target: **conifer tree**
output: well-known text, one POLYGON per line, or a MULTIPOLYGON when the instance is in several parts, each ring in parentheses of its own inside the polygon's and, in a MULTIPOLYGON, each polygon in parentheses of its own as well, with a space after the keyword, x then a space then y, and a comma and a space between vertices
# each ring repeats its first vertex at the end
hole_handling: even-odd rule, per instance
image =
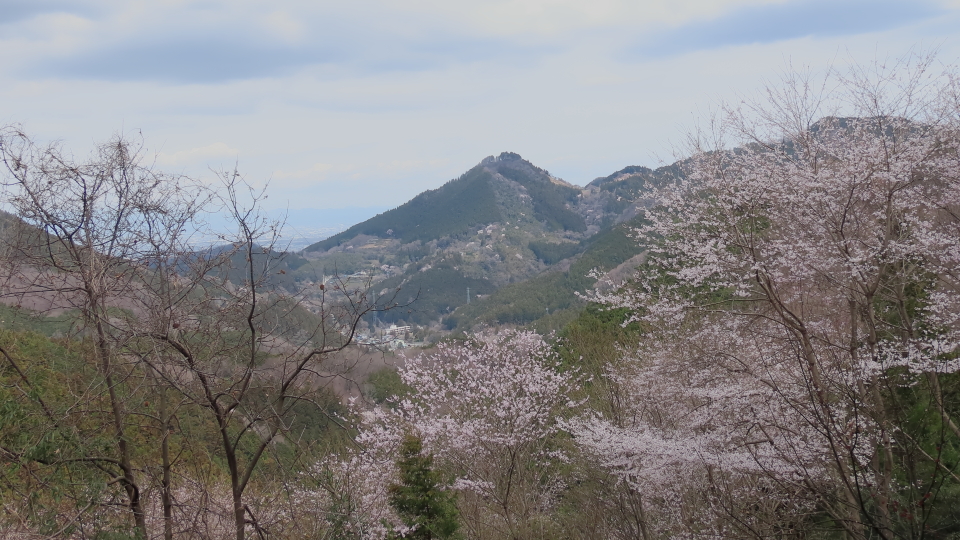
POLYGON ((411 530, 399 537, 424 540, 456 538, 459 525, 457 511, 452 494, 440 488, 439 475, 433 468, 433 456, 424 454, 421 439, 414 435, 407 435, 402 442, 397 463, 401 482, 389 485, 389 502, 401 519, 411 530))

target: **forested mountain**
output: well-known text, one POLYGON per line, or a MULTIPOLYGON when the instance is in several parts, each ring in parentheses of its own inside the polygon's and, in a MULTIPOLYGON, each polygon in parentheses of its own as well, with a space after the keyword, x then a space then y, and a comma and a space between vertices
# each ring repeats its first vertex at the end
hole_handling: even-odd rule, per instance
POLYGON ((347 230, 306 248, 307 252, 325 251, 349 241, 359 235, 364 235, 398 239, 405 244, 416 241, 424 243, 446 237, 455 237, 466 234, 473 228, 503 221, 507 215, 517 218, 511 197, 518 194, 526 200, 523 207, 531 209, 530 219, 520 220, 524 222, 539 221, 546 230, 585 232, 586 225, 583 219, 571 206, 576 206, 582 189, 550 176, 548 172, 529 163, 515 153, 505 152, 499 156, 487 158, 458 178, 450 181, 439 188, 422 193, 403 205, 378 215, 347 230))
POLYGON ((653 169, 632 166, 594 181, 582 188, 560 180, 514 153, 506 152, 487 158, 460 177, 328 239, 308 247, 302 254, 311 261, 293 274, 308 287, 331 274, 358 274, 375 281, 374 290, 397 290, 409 305, 405 309, 379 315, 377 323, 445 324, 437 329, 468 329, 477 324, 527 324, 546 316, 584 304, 575 294, 591 287, 594 280, 585 276, 592 269, 610 270, 641 252, 627 234, 649 202, 646 198, 653 188, 678 177, 678 166, 653 169))
MULTIPOLYGON (((302 251, 279 257, 271 246, 256 246, 249 258, 255 267, 271 266, 273 271, 262 276, 263 285, 275 290, 305 294, 304 307, 317 309, 324 296, 319 286, 339 277, 369 287, 374 297, 396 290, 404 309, 389 311, 364 320, 364 325, 415 324, 425 328, 419 336, 436 338, 453 329, 464 332, 478 324, 529 324, 548 315, 554 326, 571 317, 584 302, 578 295, 593 287, 594 279, 586 276, 593 269, 610 270, 642 251, 629 236, 630 227, 636 226, 650 189, 676 176, 676 167, 655 170, 632 166, 580 188, 556 178, 514 153, 507 152, 487 158, 458 178, 302 251)), ((199 258, 226 255, 229 263, 218 270, 220 276, 237 285, 244 283, 245 254, 228 245, 196 253, 199 258)), ((184 258, 177 267, 186 272, 192 264, 184 258)))
POLYGON ((639 217, 602 230, 596 234, 576 244, 559 244, 571 251, 559 254, 541 252, 545 249, 532 242, 530 246, 546 264, 558 262, 569 257, 568 264, 552 266, 543 272, 526 280, 503 286, 492 294, 469 305, 465 305, 443 320, 447 328, 467 331, 479 324, 491 326, 504 325, 530 325, 543 319, 542 329, 559 329, 564 324, 574 318, 586 303, 578 294, 588 293, 597 281, 591 274, 594 270, 609 271, 639 255, 644 250, 631 235, 631 231, 643 222, 639 217), (551 262, 543 259, 548 256, 555 257, 551 262))
POLYGON ((383 238, 395 238, 406 244, 415 241, 426 242, 447 236, 465 234, 471 227, 499 221, 501 216, 497 205, 490 172, 481 167, 477 167, 437 189, 427 191, 395 209, 387 211, 327 239, 307 247, 308 252, 328 250, 360 235, 376 236, 383 238))

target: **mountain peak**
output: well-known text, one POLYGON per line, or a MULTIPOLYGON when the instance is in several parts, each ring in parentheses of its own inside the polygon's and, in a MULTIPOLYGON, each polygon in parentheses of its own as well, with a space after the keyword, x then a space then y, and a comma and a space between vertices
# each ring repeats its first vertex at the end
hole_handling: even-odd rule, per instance
POLYGON ((569 188, 580 190, 581 188, 562 179, 552 175, 546 170, 539 167, 524 159, 519 154, 512 152, 506 151, 497 156, 489 156, 480 162, 480 165, 493 174, 500 174, 512 180, 517 180, 509 174, 504 174, 502 169, 510 169, 522 171, 528 177, 532 178, 537 177, 564 188, 569 188))
POLYGON ((436 189, 425 191, 406 203, 308 247, 306 251, 325 251, 359 235, 363 235, 400 240, 404 244, 416 241, 426 242, 450 235, 463 235, 477 227, 499 222, 515 211, 521 216, 529 216, 547 229, 583 233, 588 227, 576 209, 582 189, 554 177, 547 171, 530 163, 515 152, 503 152, 497 156, 488 156, 479 165, 436 189))
POLYGON ((489 156, 483 159, 480 163, 480 165, 488 165, 500 162, 515 161, 523 161, 528 164, 533 165, 524 160, 519 154, 512 152, 506 151, 497 156, 489 156))

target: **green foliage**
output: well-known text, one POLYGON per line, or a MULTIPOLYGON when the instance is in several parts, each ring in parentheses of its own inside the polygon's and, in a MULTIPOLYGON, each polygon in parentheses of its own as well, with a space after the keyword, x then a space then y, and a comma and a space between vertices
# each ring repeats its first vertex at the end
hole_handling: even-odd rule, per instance
POLYGON ((69 312, 52 316, 46 316, 30 310, 0 303, 0 327, 9 330, 35 332, 46 336, 68 335, 71 331, 78 318, 77 312, 69 312))
POLYGON ((394 323, 401 320, 418 324, 423 324, 436 319, 438 314, 448 313, 460 306, 466 304, 468 287, 471 295, 489 294, 497 290, 490 280, 467 277, 449 261, 445 261, 434 267, 407 277, 399 276, 385 280, 375 287, 393 291, 400 287, 400 295, 397 299, 398 303, 407 307, 392 310, 378 314, 379 321, 387 323, 394 323))
POLYGON ((552 272, 538 276, 526 281, 504 286, 486 299, 472 306, 463 308, 456 313, 457 326, 469 325, 475 322, 484 322, 490 324, 512 324, 523 325, 528 324, 548 314, 549 310, 565 309, 578 302, 578 298, 574 294, 568 275, 562 272, 552 272))
POLYGON ((575 188, 553 183, 545 173, 533 174, 529 171, 523 169, 534 169, 524 161, 518 161, 527 167, 514 168, 508 164, 501 165, 498 169, 499 174, 524 186, 532 200, 535 218, 545 222, 549 228, 582 232, 586 230, 586 224, 581 216, 566 207, 567 202, 576 202, 576 198, 580 191, 575 188))
POLYGON ((581 310, 581 306, 575 305, 569 308, 557 310, 537 319, 528 325, 528 328, 542 335, 554 334, 560 331, 577 318, 581 310))
POLYGON ((371 235, 383 238, 398 238, 404 243, 416 241, 426 242, 449 235, 464 234, 477 225, 495 222, 501 219, 490 180, 490 173, 479 166, 472 169, 459 178, 451 181, 437 189, 424 192, 397 208, 378 215, 343 232, 308 247, 305 251, 325 251, 361 234, 371 235))
MULTIPOLYGON (((907 520, 899 522, 901 537, 908 537, 913 522, 925 524, 926 532, 931 538, 952 538, 960 533, 960 484, 955 476, 960 469, 960 439, 946 424, 932 402, 937 389, 921 384, 901 384, 890 389, 892 393, 890 413, 896 415, 901 431, 896 435, 906 440, 898 448, 892 464, 893 473, 902 489, 891 506, 907 520)), ((960 373, 937 375, 941 387, 943 404, 947 414, 954 419, 960 412, 960 373)), ((893 383, 905 383, 915 376, 900 371, 886 374, 893 383)))
MULTIPOLYGON (((88 366, 89 348, 82 341, 54 341, 37 333, 0 330, 0 345, 5 353, 0 358, 0 493, 0 500, 18 502, 18 521, 29 524, 42 534, 54 534, 63 524, 60 518, 116 495, 117 486, 108 484, 100 467, 109 470, 107 461, 83 460, 88 456, 113 457, 113 446, 101 423, 104 404, 101 396, 92 395, 79 407, 76 394, 102 383, 88 366)), ((100 523, 91 515, 85 530, 94 536, 109 531, 111 526, 100 523)), ((4 520, 9 515, 0 515, 0 528, 4 520)))
POLYGON ((396 369, 391 367, 385 367, 372 373, 366 382, 371 386, 367 393, 369 398, 378 404, 383 404, 392 398, 406 396, 411 390, 408 386, 403 383, 396 369))
POLYGON ((597 303, 589 303, 571 323, 557 336, 562 339, 568 339, 577 334, 593 336, 606 336, 605 340, 615 344, 626 345, 636 341, 639 337, 640 331, 639 325, 634 322, 628 323, 630 312, 625 308, 609 308, 597 303))
POLYGON ((478 323, 527 325, 560 311, 582 306, 584 302, 575 294, 590 289, 597 281, 589 275, 592 269, 609 270, 640 253, 643 249, 630 234, 631 228, 640 224, 642 217, 603 231, 584 241, 579 247, 585 251, 563 272, 548 272, 524 281, 504 286, 485 299, 470 306, 463 306, 453 315, 457 328, 464 329, 478 323))
POLYGON ((590 303, 581 311, 577 317, 558 333, 559 342, 558 349, 565 365, 580 366, 588 375, 599 376, 605 367, 621 355, 621 347, 627 347, 636 343, 640 336, 639 324, 634 323, 626 324, 630 315, 629 311, 624 308, 611 309, 595 303, 590 303))
POLYGON ((422 442, 419 437, 407 435, 402 442, 397 463, 400 475, 399 482, 388 486, 389 500, 390 504, 404 523, 414 529, 401 536, 394 535, 393 538, 407 538, 421 540, 444 539, 456 538, 459 527, 458 518, 454 495, 440 488, 441 483, 438 473, 433 470, 433 456, 423 454, 422 442))
MULTIPOLYGON (((343 429, 349 426, 350 411, 341 401, 339 396, 325 386, 311 389, 304 389, 295 394, 291 392, 283 409, 282 419, 284 427, 283 434, 275 444, 274 453, 265 464, 267 469, 274 467, 273 473, 283 474, 283 470, 297 466, 296 460, 302 457, 314 458, 328 452, 341 449, 350 443, 351 437, 355 435, 350 429, 343 429)), ((279 404, 275 398, 271 399, 271 390, 276 390, 269 385, 252 388, 241 410, 250 417, 261 411, 271 411, 278 410, 279 404)), ((252 450, 260 442, 255 438, 245 441, 252 450)))
POLYGON ((580 252, 583 248, 582 244, 569 242, 563 243, 540 241, 531 241, 528 246, 541 261, 548 265, 552 265, 576 254, 580 252))
MULTIPOLYGON (((51 339, 37 333, 0 329, 0 346, 9 355, 0 358, 0 500, 19 502, 13 506, 19 524, 27 523, 40 534, 53 534, 64 526, 64 521, 78 515, 76 527, 90 538, 129 538, 130 527, 122 513, 82 512, 82 509, 122 498, 121 484, 109 481, 114 478, 117 453, 109 416, 108 394, 90 390, 105 388, 103 379, 93 365, 90 343, 74 339, 51 339)), ((154 375, 136 368, 130 372, 136 387, 116 383, 114 390, 125 399, 127 409, 136 412, 124 426, 133 461, 152 469, 158 467, 162 416, 174 415, 168 427, 170 455, 175 456, 178 469, 201 475, 200 480, 216 484, 228 481, 229 473, 219 451, 220 441, 217 425, 195 405, 182 402, 179 393, 156 385, 154 375)), ((305 387, 289 393, 281 420, 285 429, 262 460, 257 482, 280 477, 348 444, 353 433, 340 427, 350 415, 338 396, 326 389, 305 387)), ((269 399, 271 389, 254 383, 237 410, 248 418, 273 411, 277 401, 269 399)), ((247 436, 239 441, 239 458, 249 459, 261 439, 247 436)), ((13 514, 0 513, 0 530, 13 514)))
POLYGON ((580 388, 590 408, 608 418, 616 418, 620 413, 622 395, 616 385, 607 376, 608 370, 622 361, 623 351, 635 346, 641 336, 639 325, 635 323, 626 324, 631 313, 623 308, 612 309, 591 302, 580 312, 578 316, 558 333, 557 349, 564 369, 578 369, 583 376, 583 382, 580 388))

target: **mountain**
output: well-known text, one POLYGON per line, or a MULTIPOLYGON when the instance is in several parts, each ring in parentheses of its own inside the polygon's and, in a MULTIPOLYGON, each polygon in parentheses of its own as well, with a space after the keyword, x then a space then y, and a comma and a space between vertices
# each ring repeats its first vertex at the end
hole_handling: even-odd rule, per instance
MULTIPOLYGON (((370 317, 368 324, 420 325, 436 333, 469 329, 477 325, 538 325, 554 328, 579 310, 584 302, 576 293, 584 293, 596 284, 590 270, 610 271, 621 265, 629 266, 642 251, 630 234, 630 228, 639 224, 651 189, 678 175, 677 166, 655 169, 631 166, 580 187, 560 179, 511 152, 485 158, 473 168, 436 189, 423 192, 406 203, 350 227, 297 253, 287 253, 268 277, 267 286, 281 291, 305 293, 304 308, 317 309, 324 297, 319 287, 335 276, 368 286, 375 297, 390 295, 399 290, 396 300, 405 306, 370 317)), ((257 261, 278 255, 265 247, 254 254, 257 261)), ((229 270, 222 276, 239 283, 243 277, 229 270)), ((0 228, 13 217, 0 214, 0 228)), ((215 254, 222 248, 209 248, 204 254, 215 254)))
MULTIPOLYGON (((404 307, 377 314, 367 324, 421 325, 437 333, 469 330, 479 325, 530 325, 540 330, 557 329, 584 307, 583 295, 597 286, 592 270, 615 273, 626 278, 642 258, 643 251, 631 231, 642 223, 645 209, 653 204, 652 191, 683 176, 684 161, 656 169, 632 165, 593 180, 582 187, 561 180, 513 152, 487 157, 460 176, 403 204, 352 226, 297 253, 287 253, 266 280, 267 287, 286 292, 305 293, 304 307, 317 310, 325 297, 320 286, 336 276, 364 286, 376 297, 393 296, 404 307)), ((810 130, 817 137, 856 130, 865 120, 844 118, 824 118, 810 130)), ((0 234, 17 219, 0 211, 0 234)), ((278 255, 264 247, 254 257, 255 263, 278 255)), ((234 270, 222 274, 235 283, 243 280, 234 270)), ((243 267, 243 255, 237 254, 234 267, 243 267)), ((36 294, 38 307, 49 300, 36 294)), ((787 151, 792 151, 791 141, 785 141, 787 151)))
POLYGON ((644 248, 633 236, 632 231, 643 223, 643 210, 652 204, 651 190, 682 177, 681 163, 655 169, 639 166, 629 166, 608 176, 595 179, 586 186, 577 209, 592 223, 599 224, 601 230, 575 244, 557 244, 546 242, 531 242, 529 246, 543 262, 552 266, 534 277, 502 287, 489 297, 470 305, 462 306, 444 321, 446 328, 467 331, 478 325, 498 325, 505 324, 530 325, 541 331, 558 330, 575 317, 586 304, 581 295, 596 286, 597 280, 592 275, 594 270, 608 273, 618 281, 627 278, 641 261, 644 248))
POLYGON ((590 273, 595 269, 605 272, 612 271, 620 266, 639 263, 643 249, 631 235, 632 229, 640 225, 643 217, 638 217, 607 228, 575 245, 580 252, 566 260, 566 264, 554 266, 541 273, 526 280, 504 286, 489 296, 469 305, 463 305, 452 314, 444 319, 444 324, 448 329, 466 331, 479 324, 488 325, 534 325, 543 330, 558 330, 578 313, 586 302, 577 294, 585 293, 596 285, 596 280, 590 273))
POLYGON ((678 168, 628 167, 581 187, 560 179, 509 151, 487 158, 457 178, 436 189, 423 192, 406 203, 353 226, 336 235, 307 247, 301 254, 307 262, 299 261, 290 278, 309 290, 333 274, 371 281, 373 293, 384 294, 400 289, 398 300, 409 307, 379 314, 376 323, 416 324, 449 329, 465 329, 477 324, 528 324, 566 310, 577 310, 584 302, 574 294, 594 286, 595 280, 586 276, 592 269, 611 270, 637 256, 641 250, 629 233, 650 201, 648 191, 677 176, 678 168))
POLYGON ((586 231, 586 225, 582 217, 567 207, 577 202, 581 189, 549 175, 547 171, 534 166, 515 153, 505 152, 497 157, 489 157, 457 179, 452 180, 439 188, 422 193, 403 205, 378 215, 327 239, 307 247, 307 252, 328 250, 360 235, 394 238, 406 243, 417 241, 426 242, 448 236, 464 235, 473 228, 499 222, 512 213, 512 197, 518 195, 529 200, 530 215, 550 230, 586 231))
MULTIPOLYGON (((650 190, 680 174, 677 166, 654 169, 632 166, 594 180, 583 187, 566 182, 510 151, 486 158, 460 176, 401 205, 354 225, 299 252, 291 252, 275 263, 265 285, 278 291, 303 293, 305 309, 319 309, 325 296, 320 286, 335 276, 369 288, 371 294, 378 297, 394 295, 403 308, 385 311, 365 322, 370 325, 419 325, 436 336, 452 330, 468 330, 478 325, 530 325, 554 328, 577 313, 584 303, 580 295, 596 285, 590 270, 608 271, 635 264, 642 249, 631 236, 631 229, 640 223, 650 190)), ((254 254, 255 263, 279 255, 264 246, 254 254)), ((17 219, 0 212, 0 232, 17 219)), ((243 277, 228 268, 222 276, 239 284, 243 277)), ((222 248, 212 247, 197 254, 217 254, 222 248)), ((236 254, 235 268, 243 267, 243 254, 236 254)))

